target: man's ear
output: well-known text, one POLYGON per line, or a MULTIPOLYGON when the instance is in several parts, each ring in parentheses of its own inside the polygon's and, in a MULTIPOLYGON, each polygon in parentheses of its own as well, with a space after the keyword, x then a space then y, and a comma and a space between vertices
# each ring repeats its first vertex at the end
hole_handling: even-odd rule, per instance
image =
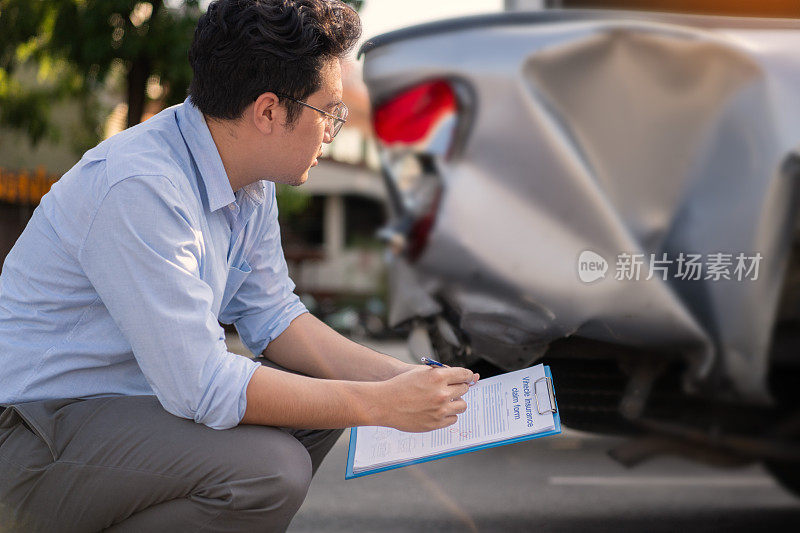
POLYGON ((264 92, 254 102, 252 110, 252 117, 255 127, 264 134, 270 134, 277 128, 279 119, 281 119, 283 112, 279 105, 279 99, 275 93, 269 92, 264 92))

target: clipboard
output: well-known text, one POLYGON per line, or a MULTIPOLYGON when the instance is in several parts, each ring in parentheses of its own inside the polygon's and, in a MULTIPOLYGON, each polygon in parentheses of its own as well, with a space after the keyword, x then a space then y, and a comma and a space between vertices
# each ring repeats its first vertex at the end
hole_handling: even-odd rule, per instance
POLYGON ((345 476, 346 480, 417 464, 477 451, 559 434, 562 432, 560 417, 557 406, 552 376, 549 366, 544 365, 545 376, 534 381, 533 389, 536 400, 536 408, 539 414, 552 414, 554 425, 553 429, 492 442, 413 459, 358 472, 353 472, 353 466, 358 435, 357 428, 351 428, 346 470, 345 476), (547 386, 547 396, 550 403, 548 407, 539 402, 538 389, 547 386))

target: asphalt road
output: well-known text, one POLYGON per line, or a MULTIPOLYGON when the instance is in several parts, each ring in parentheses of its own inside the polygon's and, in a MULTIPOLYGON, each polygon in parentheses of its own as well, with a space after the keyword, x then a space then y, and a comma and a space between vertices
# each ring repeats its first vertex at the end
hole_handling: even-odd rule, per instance
MULTIPOLYGON (((741 531, 800 531, 800 500, 782 489, 758 466, 723 471, 672 457, 661 457, 630 471, 611 460, 605 453, 617 440, 567 431, 562 435, 458 456, 346 481, 344 475, 349 434, 345 433, 323 463, 312 484, 306 500, 289 529, 290 533, 313 532, 522 531, 644 531, 648 532, 741 531)), ((407 359, 408 353, 403 343, 365 343, 380 351, 407 359)))

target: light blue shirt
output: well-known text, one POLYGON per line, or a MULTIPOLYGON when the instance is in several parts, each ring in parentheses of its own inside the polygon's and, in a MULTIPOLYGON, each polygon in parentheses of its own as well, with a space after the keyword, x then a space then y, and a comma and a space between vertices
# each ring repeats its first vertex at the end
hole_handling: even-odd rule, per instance
POLYGON ((0 277, 0 405, 59 398, 89 398, 116 395, 155 395, 167 411, 217 429, 231 428, 240 422, 246 407, 246 386, 259 363, 227 351, 220 322, 234 324, 246 346, 257 355, 294 320, 307 310, 295 295, 281 247, 274 182, 258 181, 234 193, 202 113, 188 101, 167 109, 144 123, 117 134, 89 151, 42 199, 27 226, 6 259, 0 277))

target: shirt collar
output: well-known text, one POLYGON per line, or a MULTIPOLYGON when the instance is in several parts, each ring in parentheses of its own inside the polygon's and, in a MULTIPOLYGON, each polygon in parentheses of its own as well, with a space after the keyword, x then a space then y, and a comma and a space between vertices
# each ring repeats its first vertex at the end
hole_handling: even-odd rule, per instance
POLYGON ((187 97, 183 104, 177 109, 178 126, 198 168, 205 187, 210 211, 215 211, 235 201, 235 197, 220 156, 202 113, 191 101, 190 97, 187 97))
POLYGON ((245 187, 245 190, 257 204, 262 204, 266 197, 266 192, 267 184, 265 180, 260 180, 245 187))

